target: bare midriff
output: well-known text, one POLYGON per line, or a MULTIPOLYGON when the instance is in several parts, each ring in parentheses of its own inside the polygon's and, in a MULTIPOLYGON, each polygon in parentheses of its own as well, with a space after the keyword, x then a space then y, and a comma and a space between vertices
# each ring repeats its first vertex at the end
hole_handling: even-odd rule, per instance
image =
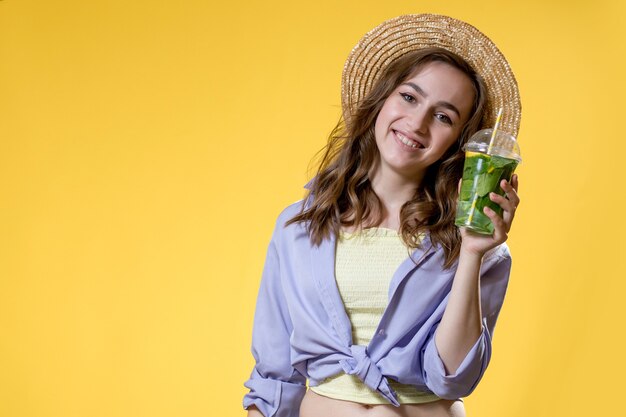
POLYGON ((465 408, 462 400, 447 400, 443 399, 431 402, 416 404, 401 404, 399 408, 389 404, 378 404, 372 405, 349 401, 334 399, 320 395, 308 389, 300 406, 300 417, 465 417, 465 408))

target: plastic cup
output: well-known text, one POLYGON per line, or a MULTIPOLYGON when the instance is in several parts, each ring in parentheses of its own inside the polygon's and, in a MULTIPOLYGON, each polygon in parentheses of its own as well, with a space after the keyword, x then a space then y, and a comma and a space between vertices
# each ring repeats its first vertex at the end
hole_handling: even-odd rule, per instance
POLYGON ((519 146, 515 138, 508 133, 498 130, 490 149, 489 147, 493 129, 483 129, 472 136, 464 147, 465 153, 465 158, 462 181, 457 207, 455 226, 465 227, 472 231, 482 234, 493 234, 494 228, 490 218, 484 214, 483 209, 486 205, 502 217, 502 209, 500 205, 490 199, 489 195, 491 191, 504 197, 505 193, 500 184, 503 178, 510 182, 516 168, 521 162, 519 146))

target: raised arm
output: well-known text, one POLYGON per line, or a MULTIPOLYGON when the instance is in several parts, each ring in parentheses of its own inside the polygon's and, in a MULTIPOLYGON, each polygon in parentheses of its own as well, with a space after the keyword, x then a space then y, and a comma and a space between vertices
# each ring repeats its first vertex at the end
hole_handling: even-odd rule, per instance
POLYGON ((440 397, 452 399, 468 395, 475 388, 485 371, 491 356, 491 339, 496 320, 502 305, 511 269, 511 256, 505 243, 520 199, 517 193, 518 179, 515 173, 510 183, 503 179, 500 184, 506 194, 506 198, 492 192, 489 197, 503 208, 502 218, 486 206, 484 211, 494 225, 494 235, 480 235, 461 228, 462 242, 459 260, 447 304, 441 320, 435 327, 434 332, 426 344, 424 351, 424 378, 431 390, 440 397))

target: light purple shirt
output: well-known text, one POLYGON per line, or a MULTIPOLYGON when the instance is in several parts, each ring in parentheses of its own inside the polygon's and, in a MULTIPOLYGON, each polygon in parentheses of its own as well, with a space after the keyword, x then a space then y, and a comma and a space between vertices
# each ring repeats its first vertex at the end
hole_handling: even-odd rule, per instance
POLYGON ((389 385, 388 379, 415 386, 417 390, 434 394, 445 399, 455 399, 469 395, 475 388, 485 372, 491 356, 491 338, 505 295, 511 267, 511 257, 507 244, 502 244, 484 255, 480 276, 482 319, 482 333, 454 374, 447 374, 434 342, 434 335, 446 307, 458 261, 449 270, 443 270, 444 254, 442 247, 432 245, 428 235, 422 240, 423 249, 415 249, 395 271, 388 292, 388 303, 375 333, 367 346, 353 344, 351 325, 337 287, 334 274, 336 241, 334 237, 323 241, 320 246, 313 246, 302 222, 284 227, 285 222, 297 214, 305 201, 301 200, 285 208, 278 217, 268 249, 257 300, 252 339, 252 351, 256 364, 244 385, 250 390, 243 398, 244 409, 255 404, 265 417, 298 417, 301 402, 306 391, 306 380, 314 387, 327 378, 342 372, 355 375, 369 387, 379 393, 395 406, 400 406, 395 393, 389 385))

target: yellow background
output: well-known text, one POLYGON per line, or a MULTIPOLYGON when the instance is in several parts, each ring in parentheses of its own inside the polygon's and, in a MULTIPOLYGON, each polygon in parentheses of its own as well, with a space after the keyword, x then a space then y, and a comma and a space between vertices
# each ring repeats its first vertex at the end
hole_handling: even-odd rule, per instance
POLYGON ((622 1, 370 1, 260 1, 256 2, 76 0, 0 0, 0 417, 245 416, 240 405, 253 360, 250 351, 251 324, 263 260, 274 222, 282 207, 301 198, 313 155, 321 148, 340 113, 340 77, 345 58, 360 37, 383 20, 405 13, 438 12, 468 21, 489 35, 506 55, 519 81, 524 107, 519 141, 524 161, 519 170, 522 203, 508 241, 515 261, 508 293, 496 330, 492 363, 478 389, 466 401, 468 415, 486 417, 619 415, 624 373, 625 216, 624 205, 626 8, 622 1))

